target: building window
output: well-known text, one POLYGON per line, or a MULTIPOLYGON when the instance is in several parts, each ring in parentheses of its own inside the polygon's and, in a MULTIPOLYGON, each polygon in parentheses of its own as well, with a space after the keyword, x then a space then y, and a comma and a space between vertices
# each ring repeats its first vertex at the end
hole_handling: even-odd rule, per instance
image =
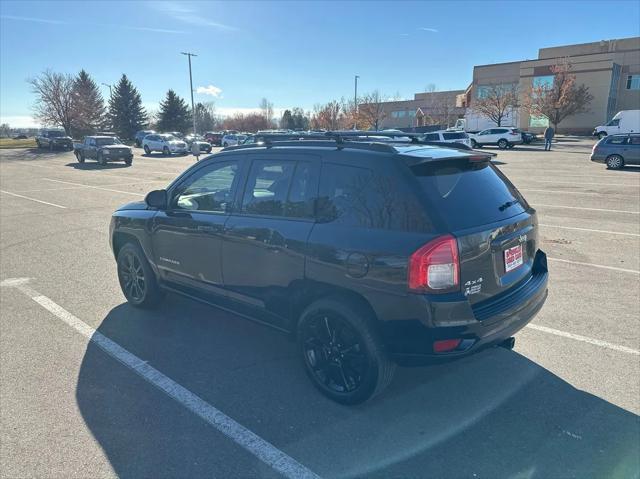
POLYGON ((482 99, 486 98, 495 90, 499 92, 508 92, 516 89, 518 84, 512 83, 505 83, 503 84, 481 85, 477 85, 476 92, 476 96, 478 99, 482 99))
POLYGON ((414 118, 416 115, 416 111, 412 110, 410 110, 406 112, 407 114, 407 116, 414 118))
POLYGON ((636 74, 638 75, 628 75, 626 85, 626 89, 629 90, 640 90, 640 74, 636 74))
POLYGON ((541 87, 548 89, 552 87, 554 79, 554 75, 546 75, 544 76, 540 76, 534 77, 533 82, 533 86, 534 88, 541 87))
POLYGON ((403 110, 404 111, 392 111, 391 116, 394 118, 401 118, 405 117, 407 112, 403 110))

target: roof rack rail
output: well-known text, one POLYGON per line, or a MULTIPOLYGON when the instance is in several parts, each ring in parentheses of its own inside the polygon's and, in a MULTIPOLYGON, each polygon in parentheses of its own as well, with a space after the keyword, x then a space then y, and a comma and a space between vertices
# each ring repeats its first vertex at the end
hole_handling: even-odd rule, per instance
POLYGON ((292 138, 281 138, 286 135, 279 135, 275 138, 273 137, 277 135, 260 135, 260 139, 257 139, 256 143, 232 146, 224 149, 228 151, 244 149, 248 149, 261 146, 268 149, 274 147, 298 146, 313 147, 333 147, 339 149, 347 148, 380 152, 397 153, 394 147, 389 144, 384 143, 351 141, 345 142, 341 137, 311 136, 304 136, 296 135, 292 138))

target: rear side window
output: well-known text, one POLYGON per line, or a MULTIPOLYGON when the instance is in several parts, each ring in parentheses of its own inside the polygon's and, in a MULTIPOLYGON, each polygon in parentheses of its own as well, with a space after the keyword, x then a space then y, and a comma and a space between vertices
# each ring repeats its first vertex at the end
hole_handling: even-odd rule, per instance
POLYGON ((334 222, 338 224, 353 227, 410 231, 423 231, 431 229, 422 206, 401 181, 401 176, 379 174, 370 169, 331 163, 326 163, 322 166, 318 204, 318 220, 322 222, 334 222))
POLYGON ((430 208, 438 214, 448 227, 450 231, 454 231, 503 220, 524 212, 529 206, 514 186, 490 163, 470 163, 465 159, 436 162, 428 162, 412 167, 413 172, 428 199, 430 208))
POLYGON ((621 145, 626 144, 627 140, 627 137, 616 136, 612 136, 607 139, 607 144, 621 145))
POLYGON ((640 145, 640 136, 632 136, 630 137, 630 141, 629 143, 633 145, 640 145))
POLYGON ((468 138, 468 134, 461 132, 458 132, 454 133, 443 133, 444 140, 462 139, 468 138))

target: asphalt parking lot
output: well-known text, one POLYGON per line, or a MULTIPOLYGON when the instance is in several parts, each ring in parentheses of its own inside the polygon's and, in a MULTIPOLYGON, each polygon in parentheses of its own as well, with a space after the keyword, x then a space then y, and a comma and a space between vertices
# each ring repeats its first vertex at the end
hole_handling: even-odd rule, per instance
POLYGON ((0 476, 5 477, 302 477, 434 477, 497 478, 640 477, 640 168, 611 171, 588 160, 593 140, 566 138, 547 153, 537 144, 499 152, 495 161, 539 212, 541 246, 549 256, 550 299, 531 325, 517 335, 515 350, 493 349, 448 365, 400 369, 390 388, 367 404, 350 408, 336 405, 318 394, 305 376, 292 342, 279 333, 208 306, 170 295, 160 311, 138 311, 126 305, 117 281, 115 263, 108 245, 108 226, 112 210, 124 203, 142 199, 147 191, 163 187, 194 161, 192 157, 143 156, 138 148, 131 168, 117 162, 103 168, 92 162, 78 164, 70 152, 49 153, 32 150, 0 150, 0 420, 0 476))

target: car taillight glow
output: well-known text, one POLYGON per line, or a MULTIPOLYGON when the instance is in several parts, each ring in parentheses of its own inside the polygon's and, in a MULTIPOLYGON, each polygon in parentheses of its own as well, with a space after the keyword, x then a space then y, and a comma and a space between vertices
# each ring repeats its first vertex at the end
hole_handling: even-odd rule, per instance
POLYGON ((433 345, 433 349, 435 353, 439 353, 448 352, 456 349, 460 344, 462 340, 460 339, 449 339, 445 340, 441 340, 435 341, 433 345))
POLYGON ((408 278, 408 286, 411 291, 440 293, 449 292, 459 288, 459 258, 456 238, 450 235, 446 235, 435 239, 426 244, 413 253, 409 259, 408 278))

